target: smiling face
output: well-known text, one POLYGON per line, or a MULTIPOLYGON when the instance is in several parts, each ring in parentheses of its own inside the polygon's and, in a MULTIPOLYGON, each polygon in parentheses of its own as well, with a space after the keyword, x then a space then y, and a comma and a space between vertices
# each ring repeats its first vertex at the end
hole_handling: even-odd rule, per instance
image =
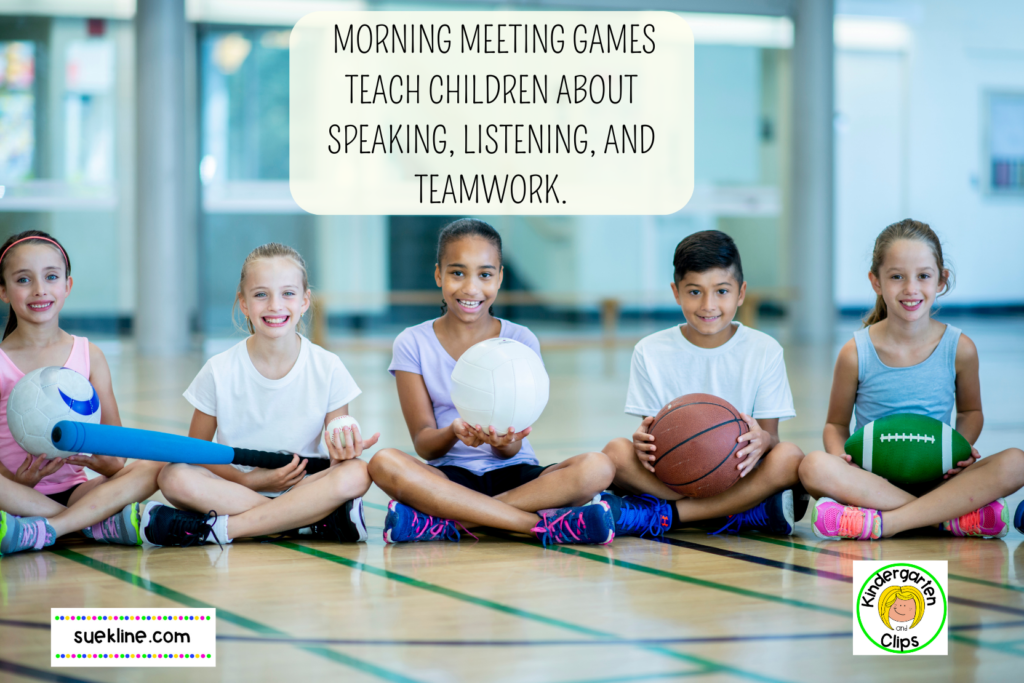
POLYGON ((903 600, 898 598, 890 608, 888 616, 890 621, 901 622, 907 622, 911 621, 915 618, 917 606, 913 599, 903 600))
POLYGON ((746 284, 739 284, 733 269, 715 268, 700 273, 688 271, 678 283, 672 283, 673 294, 687 321, 687 328, 683 333, 689 340, 699 346, 716 346, 723 341, 718 337, 731 334, 730 327, 738 307, 744 302, 746 284))
POLYGON ((11 305, 20 323, 42 324, 56 319, 72 286, 72 279, 67 276, 67 265, 61 251, 53 245, 39 241, 30 241, 16 246, 8 253, 4 263, 3 279, 4 285, 0 286, 0 299, 11 305))
POLYGON ((443 263, 437 264, 435 271, 435 281, 440 288, 449 313, 461 322, 472 323, 489 314, 489 309, 495 299, 500 288, 503 276, 500 254, 494 244, 487 239, 476 236, 468 236, 451 242, 444 247, 443 263))
POLYGON ((940 272, 935 255, 928 244, 918 240, 903 239, 893 242, 889 247, 876 276, 874 272, 869 274, 873 290, 884 299, 889 316, 910 322, 927 318, 938 294, 943 289, 948 273, 940 272))
POLYGON ((255 334, 271 338, 280 338, 294 333, 303 314, 310 306, 310 292, 304 289, 302 270, 294 261, 286 257, 273 257, 256 259, 247 268, 240 304, 241 309, 252 325, 255 334))

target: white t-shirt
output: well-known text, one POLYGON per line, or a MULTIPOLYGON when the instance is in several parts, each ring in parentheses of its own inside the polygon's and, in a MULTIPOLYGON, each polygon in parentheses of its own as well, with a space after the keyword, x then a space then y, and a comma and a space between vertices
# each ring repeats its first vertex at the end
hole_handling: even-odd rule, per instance
POLYGON ((782 346, 771 337, 735 322, 736 332, 728 342, 716 348, 706 349, 695 346, 684 337, 678 325, 645 337, 634 347, 625 412, 639 417, 654 416, 670 401, 680 396, 693 393, 706 393, 725 399, 739 411, 757 419, 788 419, 796 416, 785 367, 782 346))
MULTIPOLYGON (((321 449, 320 441, 326 415, 352 401, 362 392, 338 357, 302 336, 299 355, 292 369, 281 379, 269 379, 260 374, 251 361, 244 340, 208 360, 183 395, 189 403, 202 412, 217 418, 216 442, 234 447, 285 453, 296 453, 303 457, 328 457, 327 451, 321 449)), ((251 467, 235 465, 241 471, 251 471, 251 467)))

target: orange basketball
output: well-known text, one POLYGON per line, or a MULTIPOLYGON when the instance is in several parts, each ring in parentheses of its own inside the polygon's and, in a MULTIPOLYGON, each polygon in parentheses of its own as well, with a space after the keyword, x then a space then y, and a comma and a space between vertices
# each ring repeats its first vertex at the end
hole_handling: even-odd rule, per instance
POLYGON ((748 431, 747 425, 733 406, 723 399, 707 394, 689 394, 673 400, 658 413, 651 428, 656 448, 655 475, 670 488, 688 497, 702 498, 717 495, 734 485, 739 478, 738 460, 732 456, 748 442, 738 442, 738 438, 748 431))

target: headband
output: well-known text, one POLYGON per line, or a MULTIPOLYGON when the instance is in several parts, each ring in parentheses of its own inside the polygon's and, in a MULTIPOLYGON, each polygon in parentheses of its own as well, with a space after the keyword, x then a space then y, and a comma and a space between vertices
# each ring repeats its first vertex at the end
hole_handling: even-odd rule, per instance
POLYGON ((66 265, 70 269, 69 261, 66 253, 59 243, 52 239, 41 236, 29 236, 15 241, 8 246, 0 255, 0 264, 8 251, 16 245, 29 240, 40 240, 48 242, 56 246, 61 252, 65 259, 66 265))

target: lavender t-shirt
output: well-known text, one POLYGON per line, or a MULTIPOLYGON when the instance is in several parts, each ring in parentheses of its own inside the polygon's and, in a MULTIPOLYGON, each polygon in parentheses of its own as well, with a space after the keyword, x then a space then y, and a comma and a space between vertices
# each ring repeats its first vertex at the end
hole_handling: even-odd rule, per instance
MULTIPOLYGON (((422 376, 432 403, 437 428, 445 428, 459 416, 451 398, 451 376, 457 362, 444 348, 439 341, 433 327, 434 319, 404 330, 396 339, 393 346, 393 359, 388 370, 393 376, 397 370, 418 374, 422 376)), ((527 439, 523 439, 520 451, 510 459, 497 456, 489 445, 472 448, 460 441, 456 442, 447 455, 428 461, 431 466, 458 466, 479 475, 494 470, 512 465, 527 464, 539 464, 527 439)), ((539 342, 534 334, 527 328, 499 318, 501 325, 500 337, 513 339, 526 345, 540 356, 539 342)))

